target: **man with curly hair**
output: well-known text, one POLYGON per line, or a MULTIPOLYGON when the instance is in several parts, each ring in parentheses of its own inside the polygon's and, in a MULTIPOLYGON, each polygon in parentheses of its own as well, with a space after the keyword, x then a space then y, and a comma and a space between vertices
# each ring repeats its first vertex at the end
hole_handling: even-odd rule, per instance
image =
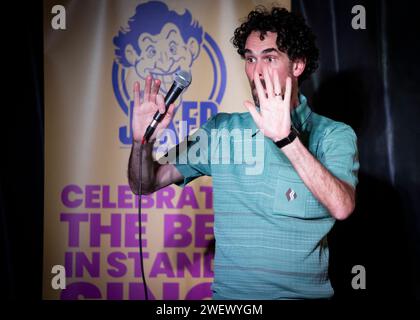
MULTIPOLYGON (((346 219, 355 208, 355 190, 359 165, 357 154, 356 137, 352 129, 346 124, 337 122, 312 112, 304 95, 299 92, 299 84, 317 69, 318 51, 315 45, 315 37, 302 18, 282 8, 274 7, 270 10, 258 6, 234 32, 233 43, 241 57, 245 59, 245 72, 249 81, 254 102, 245 101, 244 105, 250 112, 229 114, 220 113, 213 117, 197 131, 213 138, 212 130, 240 130, 249 129, 263 133, 264 153, 264 169, 259 175, 246 175, 247 164, 220 165, 211 161, 218 149, 205 150, 210 161, 196 163, 192 161, 161 164, 151 158, 152 148, 149 142, 144 148, 142 184, 144 193, 150 193, 172 183, 183 185, 202 175, 213 176, 215 251, 213 293, 213 299, 310 299, 329 298, 334 294, 328 275, 328 246, 326 237, 336 220, 346 219)), ((136 95, 135 114, 133 121, 134 140, 129 166, 129 181, 133 191, 138 190, 139 144, 155 110, 164 111, 163 97, 157 94, 159 85, 149 78, 146 87, 147 94, 144 102, 140 105, 138 84, 135 88, 136 95)), ((189 138, 187 144, 178 148, 177 160, 184 158, 198 141, 189 138)), ((172 105, 160 126, 164 129, 168 124, 173 111, 172 105)), ((255 133, 248 140, 257 143, 258 137, 255 133)))

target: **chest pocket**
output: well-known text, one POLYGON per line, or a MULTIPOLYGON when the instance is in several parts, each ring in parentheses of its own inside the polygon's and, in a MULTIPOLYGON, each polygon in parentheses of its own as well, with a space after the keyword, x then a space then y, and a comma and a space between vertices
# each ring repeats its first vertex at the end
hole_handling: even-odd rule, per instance
POLYGON ((299 218, 311 219, 324 217, 330 215, 326 209, 313 195, 303 182, 285 155, 277 150, 273 150, 273 152, 277 152, 276 156, 271 158, 269 164, 269 169, 270 173, 275 179, 273 180, 275 187, 273 206, 273 215, 284 215, 299 218))
POLYGON ((298 218, 305 218, 306 201, 308 196, 308 191, 306 187, 291 165, 288 165, 284 163, 274 162, 270 162, 269 169, 274 181, 274 198, 272 211, 274 215, 285 215, 298 218))

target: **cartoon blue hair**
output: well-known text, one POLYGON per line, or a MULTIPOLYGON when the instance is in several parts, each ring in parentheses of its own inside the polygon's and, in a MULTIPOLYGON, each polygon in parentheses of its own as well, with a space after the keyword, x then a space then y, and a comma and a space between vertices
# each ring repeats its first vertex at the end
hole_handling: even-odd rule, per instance
POLYGON ((157 35, 166 23, 173 23, 180 29, 181 35, 186 44, 191 36, 196 39, 199 45, 201 45, 203 36, 203 30, 197 21, 193 21, 191 13, 187 10, 181 15, 169 9, 165 3, 155 1, 151 1, 137 6, 135 15, 128 20, 128 27, 126 30, 122 29, 118 33, 118 35, 113 38, 113 42, 116 47, 115 52, 119 62, 126 67, 130 67, 132 64, 125 58, 125 49, 128 44, 131 44, 139 56, 141 52, 138 42, 138 36, 144 32, 147 32, 152 35, 157 35))

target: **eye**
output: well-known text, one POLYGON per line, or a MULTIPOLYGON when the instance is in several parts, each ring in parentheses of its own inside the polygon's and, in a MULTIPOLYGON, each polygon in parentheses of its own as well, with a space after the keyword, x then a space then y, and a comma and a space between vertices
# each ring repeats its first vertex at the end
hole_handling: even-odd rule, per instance
POLYGON ((154 57, 155 56, 157 52, 154 46, 149 46, 146 50, 147 57, 150 58, 154 57))
POLYGON ((272 56, 269 56, 265 58, 265 61, 271 63, 275 61, 276 59, 276 58, 272 56))
POLYGON ((169 45, 169 50, 172 55, 176 55, 177 53, 177 44, 175 42, 171 42, 169 45))
POLYGON ((253 63, 257 60, 253 57, 247 57, 245 58, 247 63, 253 63))

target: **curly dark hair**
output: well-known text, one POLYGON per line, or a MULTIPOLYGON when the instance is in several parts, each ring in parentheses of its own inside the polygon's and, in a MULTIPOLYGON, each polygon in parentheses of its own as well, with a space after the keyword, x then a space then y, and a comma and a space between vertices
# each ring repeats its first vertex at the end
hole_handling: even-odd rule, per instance
POLYGON ((232 41, 234 46, 239 54, 244 58, 246 40, 251 32, 256 31, 260 31, 260 39, 263 40, 265 35, 269 31, 277 33, 277 38, 276 42, 279 50, 287 54, 290 60, 293 61, 300 59, 304 60, 306 64, 304 72, 299 76, 299 83, 308 78, 318 67, 319 52, 315 42, 315 36, 300 15, 290 12, 284 8, 278 7, 273 7, 270 12, 263 6, 257 6, 254 10, 249 13, 245 22, 235 29, 232 41))

